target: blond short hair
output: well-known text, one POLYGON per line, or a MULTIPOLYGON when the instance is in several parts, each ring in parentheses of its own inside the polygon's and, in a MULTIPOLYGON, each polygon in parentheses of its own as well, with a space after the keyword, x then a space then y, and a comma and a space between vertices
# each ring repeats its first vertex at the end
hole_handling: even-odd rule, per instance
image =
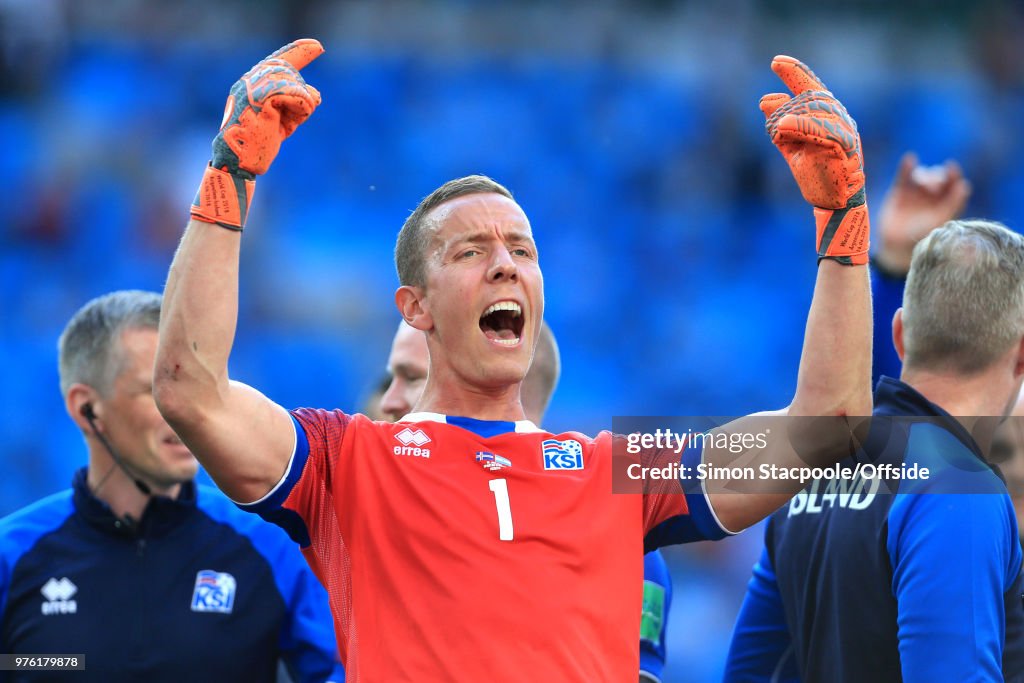
POLYGON ((1024 237, 997 222, 973 219, 950 221, 924 238, 914 249, 903 298, 905 365, 909 367, 951 371, 962 374, 975 374, 987 368, 1024 336, 1024 237))

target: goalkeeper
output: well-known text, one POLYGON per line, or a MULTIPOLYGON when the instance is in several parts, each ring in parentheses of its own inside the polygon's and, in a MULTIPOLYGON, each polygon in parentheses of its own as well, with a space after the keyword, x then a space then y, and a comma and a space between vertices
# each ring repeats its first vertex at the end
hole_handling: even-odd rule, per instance
MULTIPOLYGON (((324 409, 287 411, 254 389, 229 378, 228 363, 237 321, 240 240, 257 175, 266 171, 283 141, 321 102, 298 72, 323 50, 315 40, 286 45, 236 83, 188 227, 167 279, 154 388, 160 411, 230 497, 288 530, 328 589, 346 671, 357 680, 504 681, 626 681, 637 677, 643 552, 671 543, 722 538, 762 519, 800 489, 799 483, 767 486, 740 497, 720 489, 647 491, 640 495, 611 495, 612 435, 548 434, 525 420, 519 392, 533 355, 544 312, 543 279, 529 221, 506 188, 480 175, 453 180, 429 195, 405 221, 395 249, 400 282, 395 301, 405 322, 426 334, 431 364, 416 415, 392 425, 324 409)), ((868 227, 860 140, 852 118, 801 62, 781 56, 771 66, 793 93, 762 99, 769 134, 788 162, 805 198, 815 206, 817 278, 790 415, 847 416, 870 413, 870 312, 867 273, 868 227)), ((845 455, 851 432, 844 418, 800 457, 783 438, 748 456, 782 466, 831 464, 845 455)), ((684 452, 687 462, 728 463, 734 455, 711 446, 684 452)), ((729 424, 725 430, 756 431, 753 416, 729 424)))

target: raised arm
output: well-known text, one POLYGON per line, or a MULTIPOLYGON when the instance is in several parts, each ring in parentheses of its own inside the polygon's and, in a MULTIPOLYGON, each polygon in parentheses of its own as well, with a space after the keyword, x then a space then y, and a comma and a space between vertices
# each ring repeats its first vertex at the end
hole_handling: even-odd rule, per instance
POLYGON ((221 129, 213 143, 213 154, 191 211, 192 216, 170 269, 162 307, 154 382, 154 395, 162 415, 185 442, 224 492, 238 502, 251 502, 265 495, 283 475, 294 446, 295 436, 289 413, 254 389, 229 379, 227 366, 237 323, 239 252, 242 231, 257 176, 267 171, 284 139, 311 114, 320 101, 319 92, 305 84, 298 71, 324 51, 318 41, 306 39, 290 43, 256 65, 231 88, 221 129))
MULTIPOLYGON (((856 125, 845 109, 808 67, 791 57, 779 56, 772 61, 772 68, 794 95, 775 93, 764 96, 759 105, 767 118, 766 131, 787 161, 805 199, 814 207, 817 231, 818 272, 806 327, 795 395, 785 414, 791 417, 817 416, 836 418, 814 423, 790 421, 783 430, 778 422, 755 416, 741 419, 723 427, 723 432, 760 433, 774 424, 774 436, 763 450, 744 454, 744 465, 774 464, 785 468, 830 465, 847 456, 851 434, 846 416, 868 416, 871 411, 871 303, 867 269, 869 232, 862 150, 856 125)), ((735 532, 767 516, 803 487, 801 481, 758 480, 740 489, 710 483, 707 488, 708 498, 723 526, 735 532)), ((705 445, 703 459, 712 464, 735 465, 738 454, 705 445)))
POLYGON ((949 160, 940 166, 922 166, 912 152, 906 152, 902 158, 896 175, 890 186, 876 215, 876 248, 872 261, 872 296, 875 321, 873 347, 872 386, 882 375, 900 377, 901 363, 892 341, 892 323, 896 310, 901 307, 904 287, 913 250, 918 242, 938 227, 960 216, 971 193, 971 186, 957 162, 949 160))

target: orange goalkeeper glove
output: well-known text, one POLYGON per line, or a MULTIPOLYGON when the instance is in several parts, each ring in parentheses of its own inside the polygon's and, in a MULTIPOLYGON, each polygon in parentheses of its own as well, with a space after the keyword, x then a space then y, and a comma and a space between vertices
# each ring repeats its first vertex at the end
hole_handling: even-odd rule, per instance
POLYGON ((842 105, 808 67, 796 59, 779 55, 772 62, 772 68, 794 95, 774 93, 761 97, 760 108, 767 118, 766 127, 768 135, 787 161, 804 197, 814 208, 817 230, 818 259, 828 258, 845 265, 862 265, 868 261, 869 221, 866 203, 862 148, 856 124, 842 105))
POLYGON ((284 46, 257 64, 232 86, 226 105, 221 128, 212 145, 213 154, 191 209, 193 219, 239 231, 243 229, 255 185, 255 176, 265 173, 276 156, 283 140, 311 115, 321 100, 319 92, 305 83, 299 71, 325 51, 317 40, 301 39, 284 46))

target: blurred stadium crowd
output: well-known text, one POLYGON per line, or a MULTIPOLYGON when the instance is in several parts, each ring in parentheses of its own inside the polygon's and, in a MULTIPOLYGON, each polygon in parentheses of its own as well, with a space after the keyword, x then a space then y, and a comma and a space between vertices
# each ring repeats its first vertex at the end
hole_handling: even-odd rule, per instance
MULTIPOLYGON (((1024 14, 1004 3, 906 2, 658 2, 497 3, 462 1, 261 2, 4 0, 0 4, 0 175, 7 200, 0 204, 0 432, 6 475, 0 479, 0 515, 65 486, 82 459, 80 436, 63 414, 56 373, 56 337, 70 314, 92 296, 120 288, 161 289, 230 86, 245 67, 294 37, 317 37, 329 51, 303 73, 322 92, 324 103, 259 182, 246 234, 241 319, 231 372, 286 406, 311 405, 356 410, 383 368, 398 317, 391 302, 396 280, 390 257, 398 227, 420 198, 450 177, 484 172, 510 187, 532 220, 547 278, 547 317, 563 352, 563 378, 550 409, 547 427, 595 432, 625 414, 732 415, 785 404, 792 395, 804 318, 814 276, 812 218, 765 132, 756 99, 778 86, 767 65, 775 53, 791 53, 812 64, 858 119, 866 150, 869 195, 878 203, 903 150, 914 149, 926 164, 957 158, 976 188, 967 212, 1024 226, 1018 188, 1024 185, 1024 45, 1019 40, 1024 14)), ((669 654, 670 680, 715 680, 757 542, 757 530, 743 540, 667 553, 677 581, 669 654)))

